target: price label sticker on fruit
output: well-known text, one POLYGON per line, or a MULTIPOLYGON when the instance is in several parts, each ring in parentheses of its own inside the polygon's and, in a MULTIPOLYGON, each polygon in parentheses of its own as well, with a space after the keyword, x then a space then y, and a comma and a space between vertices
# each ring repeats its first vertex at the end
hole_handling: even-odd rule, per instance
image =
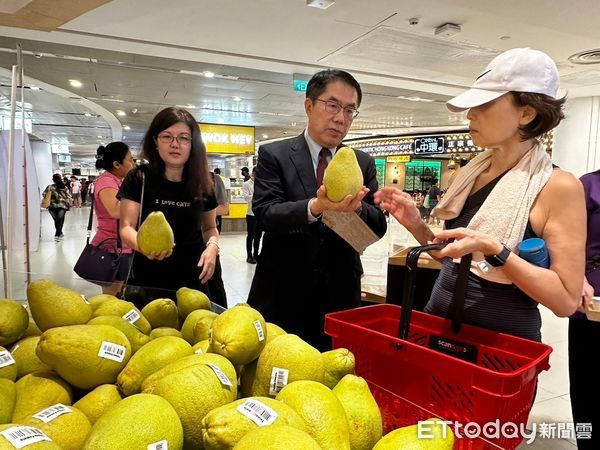
POLYGON ((275 420, 277 419, 278 415, 274 410, 256 399, 250 398, 236 408, 237 410, 246 417, 251 420, 259 426, 267 426, 272 425, 275 420))
POLYGON ((118 362, 123 362, 124 357, 126 352, 126 348, 124 346, 114 343, 103 341, 99 351, 98 356, 105 359, 109 359, 118 362))
POLYGON ((20 449, 32 444, 43 441, 52 441, 47 435, 37 428, 28 426, 14 426, 0 432, 0 433, 15 449, 20 449))
POLYGON ((46 423, 50 422, 61 415, 73 412, 69 407, 59 403, 54 405, 39 412, 32 416, 46 423))
POLYGON ((129 310, 126 314, 121 317, 127 321, 132 324, 137 321, 140 317, 140 314, 134 309, 129 310))
POLYGON ((161 440, 163 441, 158 441, 160 442, 153 443, 147 446, 147 450, 168 450, 168 444, 167 440, 161 440))
POLYGON ((232 387, 232 383, 231 382, 227 376, 217 365, 210 363, 208 365, 215 373, 221 384, 232 387))
POLYGON ((282 368, 273 367, 271 376, 269 393, 271 396, 275 396, 288 384, 288 380, 289 372, 287 369, 280 369, 282 368))
POLYGON ((15 364, 15 361, 11 354, 8 350, 3 350, 1 351, 0 352, 0 368, 15 364))
POLYGON ((324 211, 322 218, 322 222, 342 238, 349 244, 359 253, 363 251, 370 245, 378 241, 378 237, 360 217, 354 212, 324 211))
POLYGON ((257 332, 258 338, 261 342, 265 339, 264 332, 263 328, 260 322, 260 320, 255 320, 253 323, 255 328, 257 332))

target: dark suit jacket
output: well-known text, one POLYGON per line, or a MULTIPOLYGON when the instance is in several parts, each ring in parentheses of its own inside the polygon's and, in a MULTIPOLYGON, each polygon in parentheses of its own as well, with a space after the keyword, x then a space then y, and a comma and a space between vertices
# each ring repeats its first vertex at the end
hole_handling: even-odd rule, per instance
MULTIPOLYGON (((282 326, 287 332, 297 334, 316 347, 326 347, 323 331, 323 316, 329 312, 360 306, 360 278, 362 271, 359 255, 350 245, 319 221, 309 225, 307 215, 308 201, 316 196, 317 186, 315 172, 307 142, 303 134, 297 137, 261 146, 259 150, 252 209, 265 232, 262 247, 248 299, 248 303, 260 311, 266 320, 282 326)), ((364 152, 356 151, 356 155, 364 177, 364 185, 371 190, 362 203, 361 217, 380 238, 386 233, 386 223, 384 215, 380 208, 374 205, 373 196, 377 189, 376 171, 373 158, 364 152)))

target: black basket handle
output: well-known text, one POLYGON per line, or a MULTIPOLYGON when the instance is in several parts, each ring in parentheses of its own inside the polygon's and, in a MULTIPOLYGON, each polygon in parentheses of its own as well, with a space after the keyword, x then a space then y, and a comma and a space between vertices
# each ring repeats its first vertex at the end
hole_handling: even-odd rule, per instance
POLYGON ((408 252, 406 259, 406 271, 403 290, 402 304, 399 331, 398 334, 399 338, 406 340, 408 337, 412 310, 414 299, 414 292, 416 284, 416 272, 418 265, 418 261, 421 253, 433 250, 439 250, 445 247, 448 243, 440 243, 438 244, 432 244, 414 247, 408 252))

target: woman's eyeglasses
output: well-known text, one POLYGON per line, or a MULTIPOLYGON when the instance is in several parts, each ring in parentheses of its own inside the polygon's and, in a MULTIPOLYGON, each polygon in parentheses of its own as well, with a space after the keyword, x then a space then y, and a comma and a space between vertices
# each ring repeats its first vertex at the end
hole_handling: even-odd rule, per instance
POLYGON ((158 141, 163 144, 171 144, 175 138, 179 144, 183 146, 184 145, 190 145, 192 141, 192 137, 188 135, 184 134, 175 136, 168 134, 160 134, 156 137, 158 141))

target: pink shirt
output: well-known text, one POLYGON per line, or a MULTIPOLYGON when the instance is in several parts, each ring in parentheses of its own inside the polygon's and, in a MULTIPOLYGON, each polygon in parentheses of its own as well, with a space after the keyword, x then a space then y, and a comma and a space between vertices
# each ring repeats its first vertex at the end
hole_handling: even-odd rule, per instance
MULTIPOLYGON (((104 240, 110 238, 116 238, 117 234, 117 220, 111 217, 99 197, 103 189, 110 188, 118 191, 123 181, 109 172, 104 172, 96 181, 94 187, 94 204, 95 214, 97 218, 97 230, 91 242, 94 245, 98 245, 104 240)), ((132 253, 132 249, 122 243, 123 249, 123 253, 132 253)), ((114 248, 116 247, 116 241, 110 241, 105 243, 114 248)))

